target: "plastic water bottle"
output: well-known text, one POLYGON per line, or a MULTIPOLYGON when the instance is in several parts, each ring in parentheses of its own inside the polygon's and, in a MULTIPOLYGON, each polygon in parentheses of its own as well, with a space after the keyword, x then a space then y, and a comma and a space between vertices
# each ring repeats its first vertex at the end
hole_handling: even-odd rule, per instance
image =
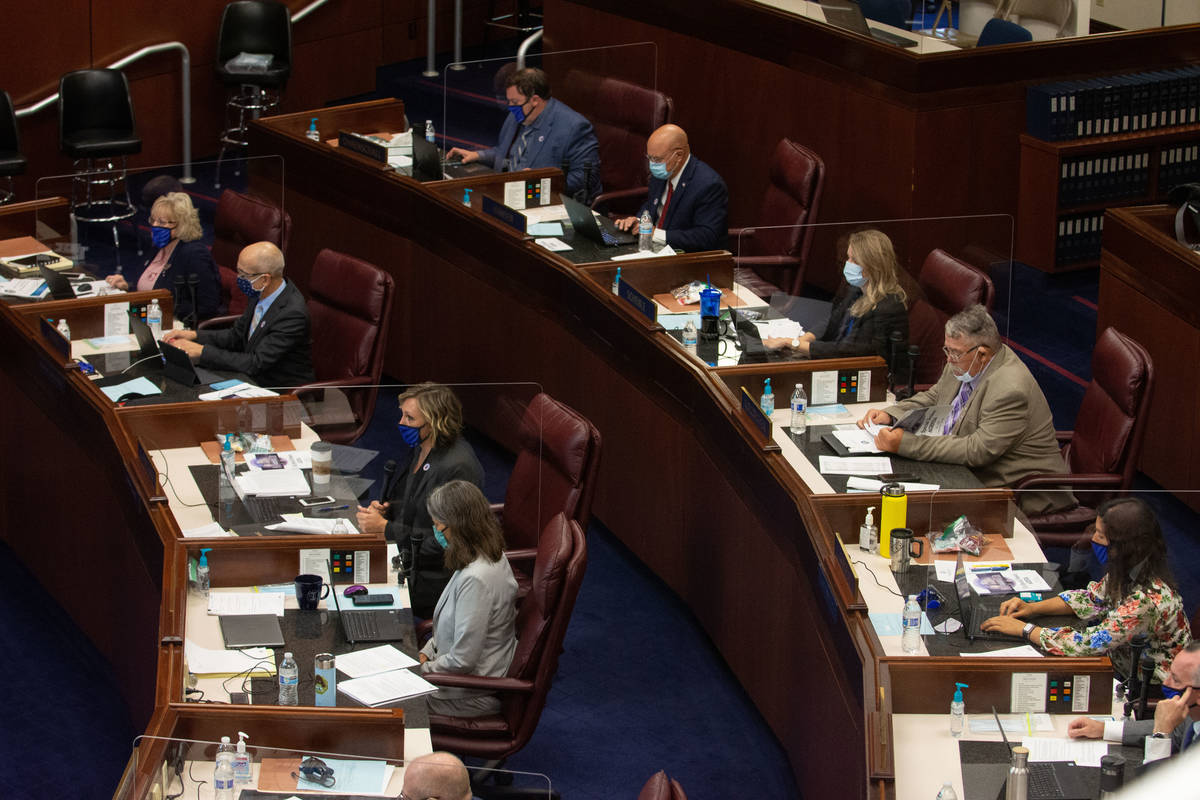
POLYGON ((947 781, 944 783, 942 788, 936 796, 936 800, 958 800, 958 796, 951 783, 947 781))
POLYGON ((682 332, 682 344, 688 352, 695 352, 697 347, 698 337, 698 332, 695 324, 689 320, 685 325, 682 332))
POLYGON ((57 330, 63 337, 69 341, 71 340, 71 333, 69 325, 65 318, 60 318, 60 319, 56 326, 57 330))
POLYGON ((278 705, 298 706, 298 666, 291 652, 285 652, 284 657, 279 667, 278 673, 279 679, 279 690, 278 705))
POLYGON ((771 418, 775 409, 775 398, 771 383, 771 378, 766 378, 764 384, 764 390, 760 400, 760 407, 767 418, 771 418))
POLYGON ((436 144, 436 133, 432 121, 427 119, 425 122, 425 138, 428 143, 432 144, 436 144))
POLYGON ((920 650, 920 632, 921 610, 915 595, 909 595, 903 610, 903 630, 901 644, 904 654, 917 654, 920 650))
POLYGON ((310 125, 305 134, 308 139, 316 142, 320 142, 320 135, 317 126, 317 118, 315 117, 310 119, 310 125))
POLYGON ((155 339, 160 339, 162 335, 162 311, 157 299, 152 299, 148 308, 147 307, 146 321, 155 339))
POLYGON ((790 404, 792 414, 791 418, 790 429, 793 434, 803 434, 806 430, 806 420, 807 396, 802 384, 797 383, 791 397, 790 404))
POLYGON ((234 800, 234 794, 235 778, 233 768, 234 749, 229 736, 223 736, 216 754, 214 776, 214 797, 218 800, 234 800))
POLYGON ((652 251, 653 224, 648 211, 643 211, 638 223, 638 251, 652 251))

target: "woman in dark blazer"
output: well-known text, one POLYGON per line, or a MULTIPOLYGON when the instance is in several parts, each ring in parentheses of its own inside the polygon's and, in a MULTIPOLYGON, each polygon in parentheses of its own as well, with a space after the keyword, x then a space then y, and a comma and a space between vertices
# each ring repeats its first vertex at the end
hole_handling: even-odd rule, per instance
POLYGON ((901 333, 903 347, 907 347, 908 335, 907 296, 900 283, 900 268, 891 240, 879 230, 869 229, 855 232, 849 238, 843 270, 844 280, 835 296, 830 318, 825 330, 819 337, 810 331, 790 343, 793 349, 811 358, 838 358, 877 355, 887 360, 890 354, 890 336, 895 330, 901 333))
POLYGON ((113 274, 105 279, 110 285, 123 290, 148 291, 154 289, 164 289, 174 294, 174 317, 190 327, 203 320, 220 314, 220 283, 218 271, 208 247, 201 242, 202 232, 198 214, 187 193, 173 192, 162 196, 152 206, 150 216, 152 238, 157 250, 144 264, 127 275, 113 274), (183 286, 177 286, 177 278, 183 278, 183 286))

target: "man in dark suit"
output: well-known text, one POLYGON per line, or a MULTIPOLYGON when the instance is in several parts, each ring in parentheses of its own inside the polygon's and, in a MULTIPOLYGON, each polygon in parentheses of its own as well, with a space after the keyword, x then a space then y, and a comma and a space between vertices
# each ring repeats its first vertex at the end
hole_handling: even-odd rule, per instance
POLYGON ((548 78, 541 69, 525 68, 513 72, 507 80, 505 92, 509 113, 501 129, 496 147, 477 151, 453 147, 447 154, 448 158, 460 158, 464 164, 478 161, 499 171, 515 171, 548 167, 562 168, 566 174, 566 193, 589 203, 601 190, 599 178, 599 146, 591 122, 560 101, 552 98, 548 78))
POLYGON ((258 242, 243 249, 237 258, 238 286, 251 300, 241 317, 229 328, 213 331, 170 331, 163 339, 186 352, 195 363, 208 368, 244 373, 262 387, 290 387, 312 382, 315 378, 312 366, 310 323, 305 299, 298 289, 284 279, 284 256, 271 242, 258 242))
POLYGON ((654 131, 647 141, 647 156, 651 172, 647 200, 635 216, 617 220, 617 226, 626 231, 635 231, 642 213, 648 211, 654 224, 654 240, 677 249, 693 252, 726 248, 728 192, 724 181, 711 167, 691 155, 686 132, 678 126, 668 123, 654 131))

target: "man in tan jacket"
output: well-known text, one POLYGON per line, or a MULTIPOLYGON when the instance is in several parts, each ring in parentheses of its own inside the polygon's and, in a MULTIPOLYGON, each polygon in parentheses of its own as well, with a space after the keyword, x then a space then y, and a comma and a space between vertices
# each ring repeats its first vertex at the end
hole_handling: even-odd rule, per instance
MULTIPOLYGON (((870 409, 858 425, 892 425, 916 409, 929 409, 923 434, 893 426, 878 429, 874 441, 881 450, 916 460, 961 464, 970 468, 984 485, 991 487, 1009 486, 1030 475, 1067 472, 1060 452, 1048 403, 1029 370, 1011 349, 1001 343, 997 327, 985 308, 975 304, 946 322, 944 348, 947 364, 939 381, 932 388, 883 410, 870 409)), ((1075 500, 1069 491, 1022 492, 1017 501, 1026 513, 1040 514, 1074 506, 1075 500)))

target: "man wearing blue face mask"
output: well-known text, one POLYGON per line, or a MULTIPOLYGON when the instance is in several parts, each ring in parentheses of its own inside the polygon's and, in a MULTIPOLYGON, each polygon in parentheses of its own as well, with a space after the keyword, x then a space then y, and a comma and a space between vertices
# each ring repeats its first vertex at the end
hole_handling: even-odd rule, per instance
MULTIPOLYGON (((874 437, 878 448, 910 459, 966 465, 988 487, 1010 486, 1028 475, 1067 472, 1061 455, 1048 403, 1029 370, 1009 347, 1001 343, 996 325, 984 307, 975 305, 948 319, 943 348, 948 362, 937 385, 884 410, 872 409, 858 423, 861 428, 867 423, 890 426, 914 409, 929 409, 943 418, 940 434, 919 435, 892 427, 882 428, 874 437)), ((1069 490, 1021 492, 1018 501, 1025 513, 1042 514, 1076 505, 1069 490)))
POLYGON ((655 130, 647 141, 646 151, 651 178, 649 182, 647 199, 636 215, 617 220, 616 224, 621 230, 632 231, 643 213, 648 212, 654 224, 653 237, 655 241, 688 252, 727 249, 728 213, 728 192, 724 181, 711 167, 691 155, 687 133, 677 125, 667 124, 655 130))
POLYGON ((447 159, 460 158, 464 164, 476 161, 503 172, 552 167, 564 168, 566 193, 588 203, 601 191, 599 176, 599 146, 591 123, 564 103, 551 97, 551 88, 545 72, 536 68, 525 68, 514 71, 506 81, 505 98, 509 113, 500 131, 496 147, 475 151, 456 147, 449 150, 447 159))
POLYGON ((212 369, 242 373, 262 387, 291 387, 313 382, 315 378, 312 365, 310 325, 305 299, 298 289, 284 279, 284 256, 277 246, 269 242, 259 242, 242 249, 237 264, 237 285, 250 299, 247 309, 229 328, 212 331, 169 331, 162 340, 183 350, 199 365, 212 369))

